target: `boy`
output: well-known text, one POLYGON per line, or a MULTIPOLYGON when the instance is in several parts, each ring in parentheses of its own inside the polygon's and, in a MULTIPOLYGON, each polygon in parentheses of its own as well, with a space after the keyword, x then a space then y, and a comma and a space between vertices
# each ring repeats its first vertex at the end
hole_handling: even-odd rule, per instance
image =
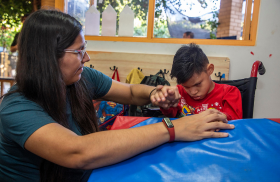
POLYGON ((184 115, 197 114, 207 109, 216 109, 220 111, 226 115, 228 120, 242 119, 242 101, 240 91, 236 87, 224 84, 218 84, 212 81, 211 77, 210 77, 214 70, 214 65, 209 63, 207 56, 204 53, 198 46, 194 44, 190 44, 190 46, 184 46, 179 49, 176 53, 174 57, 171 73, 171 78, 177 78, 177 84, 178 90, 182 97, 181 98, 177 106, 178 107, 171 107, 165 110, 166 109, 161 108, 162 113, 166 116, 171 117, 176 117, 184 115))

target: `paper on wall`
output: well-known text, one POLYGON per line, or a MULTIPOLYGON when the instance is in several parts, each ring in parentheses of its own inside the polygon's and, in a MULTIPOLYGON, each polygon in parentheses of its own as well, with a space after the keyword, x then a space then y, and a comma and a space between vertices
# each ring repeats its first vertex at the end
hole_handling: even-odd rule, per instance
POLYGON ((119 28, 118 35, 121 36, 129 36, 133 37, 134 25, 134 14, 133 9, 132 11, 128 5, 126 5, 120 14, 119 23, 119 28))
POLYGON ((90 7, 86 13, 85 18, 85 35, 99 35, 100 23, 100 13, 96 8, 94 5, 90 7))
POLYGON ((117 14, 116 12, 110 4, 109 4, 102 14, 102 31, 101 35, 104 36, 115 36, 116 34, 116 22, 117 14))

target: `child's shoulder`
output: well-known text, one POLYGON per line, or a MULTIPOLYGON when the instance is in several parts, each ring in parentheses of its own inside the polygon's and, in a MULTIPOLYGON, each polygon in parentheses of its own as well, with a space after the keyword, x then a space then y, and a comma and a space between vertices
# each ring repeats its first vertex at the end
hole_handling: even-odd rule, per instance
POLYGON ((215 83, 215 87, 218 89, 223 89, 224 91, 233 90, 240 90, 235 86, 234 86, 226 84, 215 83))
POLYGON ((183 89, 183 86, 179 84, 177 85, 176 85, 178 89, 183 89))
POLYGON ((183 86, 179 84, 177 85, 176 85, 178 89, 179 93, 185 92, 185 90, 183 86))

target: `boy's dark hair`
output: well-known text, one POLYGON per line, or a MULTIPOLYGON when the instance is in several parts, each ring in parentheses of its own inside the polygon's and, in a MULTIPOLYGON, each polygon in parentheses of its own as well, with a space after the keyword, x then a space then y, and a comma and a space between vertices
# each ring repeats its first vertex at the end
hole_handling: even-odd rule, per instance
POLYGON ((192 77, 194 73, 200 74, 201 72, 206 71, 205 68, 209 62, 207 57, 199 46, 193 43, 192 43, 188 46, 182 46, 176 53, 174 57, 173 62, 171 73, 171 78, 177 78, 177 84, 181 84, 186 82, 187 81, 192 77))

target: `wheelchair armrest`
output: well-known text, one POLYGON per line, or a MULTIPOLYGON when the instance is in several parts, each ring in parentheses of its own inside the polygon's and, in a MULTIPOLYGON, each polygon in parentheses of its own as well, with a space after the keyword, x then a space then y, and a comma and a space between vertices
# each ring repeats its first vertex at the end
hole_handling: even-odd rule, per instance
POLYGON ((257 76, 258 71, 260 75, 261 75, 265 74, 266 70, 262 62, 260 61, 255 61, 252 67, 251 73, 251 77, 257 77, 257 76))

